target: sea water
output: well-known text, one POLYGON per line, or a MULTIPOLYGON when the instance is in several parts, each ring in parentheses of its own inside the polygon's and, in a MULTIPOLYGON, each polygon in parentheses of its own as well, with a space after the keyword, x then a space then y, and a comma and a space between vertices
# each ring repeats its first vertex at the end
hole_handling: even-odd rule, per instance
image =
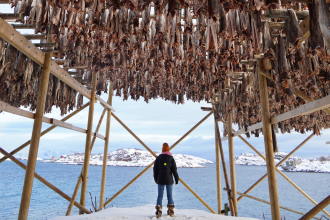
MULTIPOLYGON (((12 162, 6 161, 0 164, 0 220, 6 220, 17 219, 24 178, 24 170, 12 162)), ((29 219, 34 220, 44 220, 54 216, 65 215, 66 210, 68 205, 67 201, 37 180, 35 180, 32 195, 29 213, 29 219)), ((179 168, 178 172, 181 178, 215 210, 217 206, 215 165, 211 164, 204 168, 179 168)), ((157 193, 157 186, 154 182, 152 174, 152 168, 115 199, 108 207, 131 207, 149 204, 155 204, 157 193)), ((82 165, 70 165, 51 163, 37 162, 37 173, 53 184, 71 197, 80 172, 81 172, 82 165)), ((330 192, 330 173, 284 173, 290 178, 296 182, 301 188, 317 201, 324 199, 330 192)), ((304 213, 314 206, 313 204, 303 196, 278 174, 279 196, 281 205, 304 213)), ((107 166, 107 172, 106 197, 110 198, 113 194, 119 190, 141 171, 144 167, 115 167, 107 166)), ((270 206, 266 204, 258 202, 249 198, 243 198, 238 204, 238 210, 239 216, 253 217, 261 219, 271 219, 270 206)), ((266 167, 262 166, 236 166, 237 174, 237 192, 243 192, 266 172, 266 167)), ((176 208, 208 210, 180 183, 174 187, 174 192, 173 192, 176 208)), ((90 166, 89 170, 88 191, 86 204, 88 208, 92 209, 91 200, 99 202, 100 183, 102 166, 90 166)), ((266 179, 253 190, 250 194, 261 199, 268 200, 268 184, 266 179)), ((281 209, 282 219, 297 219, 301 216, 281 209)), ((227 194, 223 191, 222 195, 223 203, 227 203, 227 194)), ((223 178, 221 182, 223 189, 225 186, 225 182, 223 178)), ((163 206, 167 203, 166 196, 164 196, 163 206)), ((77 214, 77 210, 75 207, 72 214, 77 214)), ((155 210, 150 210, 149 216, 153 214, 155 210)), ((322 217, 322 211, 319 216, 322 217)))

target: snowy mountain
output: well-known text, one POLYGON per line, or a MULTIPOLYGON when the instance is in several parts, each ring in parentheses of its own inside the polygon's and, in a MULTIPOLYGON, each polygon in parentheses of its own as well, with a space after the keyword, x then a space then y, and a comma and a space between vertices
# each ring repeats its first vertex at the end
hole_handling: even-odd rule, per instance
MULTIPOLYGON (((323 157, 311 159, 302 158, 298 157, 291 157, 287 160, 279 167, 281 170, 293 172, 330 172, 330 156, 326 157, 323 157)), ((252 153, 244 153, 239 156, 235 157, 235 163, 239 165, 258 166, 265 166, 266 164, 264 160, 260 157, 259 156, 252 153)), ((281 152, 277 152, 274 157, 275 161, 275 165, 277 163, 284 158, 287 154, 288 153, 281 152)))
MULTIPOLYGON (((137 149, 131 149, 125 148, 127 149, 121 149, 108 153, 107 160, 107 165, 112 166, 136 166, 134 167, 146 166, 153 162, 155 159, 148 151, 137 149)), ((181 154, 173 154, 175 160, 178 167, 204 167, 204 165, 214 162, 202 158, 189 155, 181 154)), ((54 158, 47 160, 42 160, 45 162, 51 162, 69 164, 83 164, 84 158, 84 153, 75 153, 68 155, 63 155, 58 158, 54 158)), ((103 161, 103 154, 93 154, 90 159, 90 165, 102 165, 103 161)))

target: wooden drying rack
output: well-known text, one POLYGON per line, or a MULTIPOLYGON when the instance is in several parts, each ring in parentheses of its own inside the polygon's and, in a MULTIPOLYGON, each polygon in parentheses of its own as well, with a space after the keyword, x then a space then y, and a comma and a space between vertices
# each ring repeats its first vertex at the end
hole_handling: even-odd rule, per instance
MULTIPOLYGON (((19 166, 26 170, 25 179, 19 215, 19 219, 27 219, 34 177, 64 198, 70 202, 66 214, 70 216, 73 205, 80 209, 80 213, 90 213, 85 204, 88 179, 88 172, 89 160, 96 138, 105 139, 102 172, 99 210, 109 204, 134 182, 153 166, 152 162, 116 193, 104 202, 106 173, 106 167, 109 139, 111 117, 118 121, 139 143, 155 157, 156 155, 114 112, 112 105, 112 90, 110 86, 108 100, 105 101, 95 94, 97 78, 96 74, 93 74, 91 90, 87 89, 69 74, 68 69, 86 69, 87 66, 61 68, 61 58, 56 61, 52 60, 52 53, 57 44, 51 42, 33 43, 28 40, 35 39, 47 39, 47 36, 41 34, 33 35, 22 35, 14 29, 30 29, 35 27, 29 24, 9 24, 6 20, 18 19, 16 14, 0 14, 0 37, 36 63, 44 67, 41 76, 40 90, 38 98, 37 108, 35 113, 20 109, 0 101, 0 110, 28 118, 34 119, 32 138, 11 152, 6 151, 0 147, 0 152, 6 156, 0 158, 0 163, 9 158, 19 166), (84 164, 71 197, 65 193, 35 172, 36 162, 40 137, 57 127, 61 127, 86 134, 86 138, 84 164), (52 74, 73 89, 77 91, 90 100, 90 101, 60 120, 43 116, 49 75, 52 74), (65 122, 89 106, 88 123, 86 130, 65 122), (104 108, 94 132, 92 132, 94 105, 97 99, 104 108), (16 159, 13 155, 30 145, 29 156, 27 166, 16 159), (107 114, 105 136, 98 133, 106 112, 107 114), (42 122, 53 124, 48 128, 41 131, 42 122), (77 203, 76 198, 81 185, 81 199, 77 203), (48 49, 41 51, 38 47, 48 49)), ((279 205, 276 172, 283 176, 289 183, 316 206, 301 219, 319 218, 313 217, 321 210, 329 217, 329 213, 324 209, 329 203, 329 197, 319 204, 283 173, 278 167, 315 135, 310 135, 277 164, 274 163, 273 143, 271 133, 271 124, 275 124, 288 119, 322 110, 328 113, 330 106, 330 95, 317 100, 312 100, 302 94, 298 95, 305 99, 308 103, 292 110, 274 117, 270 117, 266 78, 269 78, 267 74, 263 73, 260 68, 262 56, 256 56, 256 59, 242 62, 258 62, 256 71, 258 75, 263 121, 247 128, 235 132, 232 128, 231 116, 227 122, 222 122, 227 126, 228 136, 221 138, 219 126, 214 113, 215 129, 215 139, 217 198, 217 211, 213 210, 181 177, 180 181, 210 212, 220 214, 222 209, 221 183, 220 176, 220 161, 222 166, 226 183, 225 189, 228 193, 228 202, 230 206, 232 215, 238 216, 237 204, 244 196, 271 206, 273 220, 280 220, 280 208, 297 214, 304 215, 304 213, 279 205), (242 193, 236 191, 236 180, 234 144, 233 139, 235 135, 239 137, 245 144, 266 161, 267 167, 267 173, 258 180, 250 187, 242 193), (263 128, 266 156, 262 154, 240 134, 263 128), (268 176, 270 202, 261 199, 248 194, 260 183, 268 176), (226 169, 222 144, 223 140, 229 140, 230 182, 226 169)), ((214 108, 203 108, 210 112, 197 123, 172 145, 171 150, 175 147, 213 114, 214 108)), ((286 10, 275 10, 264 14, 268 17, 286 18, 286 10)), ((300 19, 308 19, 308 11, 301 11, 297 14, 300 19)), ((284 27, 280 22, 271 23, 271 27, 278 28, 284 27)), ((8 3, 8 0, 0 0, 0 4, 8 3)), ((239 72, 230 74, 237 75, 246 73, 239 72)), ((308 37, 308 32, 303 35, 308 37)))

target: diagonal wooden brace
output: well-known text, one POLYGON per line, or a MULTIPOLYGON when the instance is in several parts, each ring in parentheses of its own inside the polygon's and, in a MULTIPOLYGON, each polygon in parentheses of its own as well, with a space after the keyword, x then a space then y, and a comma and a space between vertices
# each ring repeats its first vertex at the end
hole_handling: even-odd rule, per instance
MULTIPOLYGON (((116 193, 106 201, 105 202, 103 206, 104 207, 110 203, 126 189, 140 177, 149 169, 153 166, 154 162, 153 162, 146 167, 137 175, 130 181, 124 186, 116 193)), ((213 112, 210 112, 203 118, 194 126, 188 131, 180 138, 170 147, 171 150, 175 147, 187 136, 201 124, 211 115, 212 115, 213 112)), ((178 180, 191 192, 193 192, 193 195, 204 205, 213 213, 215 213, 215 211, 211 208, 210 210, 210 206, 203 200, 199 197, 197 193, 196 193, 181 179, 178 180)), ((151 154, 155 157, 157 156, 153 154, 151 154)))
MULTIPOLYGON (((311 139, 315 134, 311 134, 302 142, 288 154, 279 162, 276 164, 275 169, 280 175, 284 178, 296 189, 305 197, 309 200, 315 205, 317 205, 317 202, 310 196, 301 188, 293 181, 286 175, 280 170, 278 169, 278 165, 279 166, 283 163, 295 152, 306 143, 307 143, 307 141, 311 139)), ((243 193, 246 194, 252 190, 256 185, 266 178, 268 174, 267 173, 263 176, 254 184, 247 190, 243 193)), ((248 142, 243 138, 242 138, 245 143, 262 158, 265 160, 266 158, 255 148, 248 142)), ((325 214, 329 216, 329 214, 326 210, 322 210, 325 214)), ((243 197, 242 195, 237 199, 239 200, 243 197)))
MULTIPOLYGON (((34 177, 38 179, 41 182, 65 199, 69 201, 72 199, 66 194, 58 188, 52 184, 35 172, 34 175, 34 177)), ((19 166, 24 169, 26 169, 26 165, 21 162, 2 148, 0 148, 0 152, 5 155, 9 156, 10 159, 19 166)), ((84 207, 79 203, 75 201, 74 204, 75 206, 84 211, 84 213, 91 213, 88 209, 84 207)))

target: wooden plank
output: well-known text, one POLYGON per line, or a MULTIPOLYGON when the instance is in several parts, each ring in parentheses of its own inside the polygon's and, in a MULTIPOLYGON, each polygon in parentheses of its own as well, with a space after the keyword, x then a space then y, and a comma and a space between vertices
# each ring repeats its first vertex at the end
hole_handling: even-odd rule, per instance
POLYGON ((34 119, 34 113, 21 109, 14 107, 2 101, 0 101, 0 110, 3 111, 17 115, 19 115, 27 118, 34 119))
POLYGON ((35 171, 41 134, 42 122, 45 108, 48 86, 49 83, 50 71, 51 53, 47 53, 44 58, 45 58, 42 70, 40 77, 38 88, 38 94, 37 101, 36 112, 34 116, 34 120, 31 141, 27 163, 22 193, 18 219, 23 220, 28 220, 28 215, 30 204, 33 185, 35 171))
POLYGON ((19 14, 9 13, 0 13, 0 18, 1 18, 5 20, 15 20, 20 18, 20 15, 19 14))
POLYGON ((46 39, 47 36, 44 34, 25 34, 23 35, 26 39, 31 40, 35 40, 46 39))
POLYGON ((51 120, 51 124, 56 125, 54 126, 58 126, 64 128, 65 128, 76 131, 83 133, 86 133, 86 129, 80 128, 69 123, 65 122, 55 119, 52 118, 51 120))
POLYGON ((266 77, 259 73, 262 72, 261 67, 261 60, 259 59, 257 63, 258 82, 259 86, 259 90, 261 110, 262 115, 263 131, 264 142, 266 157, 266 161, 268 176, 268 182, 269 194, 271 206, 272 220, 281 220, 278 192, 278 187, 276 175, 274 156, 271 125, 271 119, 269 107, 268 90, 266 77))
MULTIPOLYGON (((2 101, 0 101, 0 110, 3 111, 17 115, 32 119, 34 119, 35 115, 34 113, 21 109, 14 107, 2 101)), ((64 128, 65 128, 79 132, 84 133, 88 132, 87 131, 87 130, 73 125, 69 123, 59 120, 53 118, 49 118, 44 116, 42 119, 43 122, 64 128)), ((103 140, 106 138, 102 135, 98 133, 93 133, 93 135, 103 140)))
MULTIPOLYGON (((271 119, 271 123, 274 124, 299 116, 310 114, 317 111, 323 110, 327 112, 330 107, 330 95, 327 96, 322 98, 305 104, 298 107, 292 110, 274 117, 271 119)), ((260 122, 250 126, 246 129, 241 129, 235 132, 233 132, 233 135, 236 136, 262 128, 262 123, 260 122)), ((223 140, 227 140, 229 138, 227 137, 223 137, 223 140)))
POLYGON ((314 112, 329 108, 330 108, 330 95, 327 96, 322 98, 308 103, 300 106, 295 109, 279 115, 272 118, 271 122, 274 124, 293 118, 299 116, 301 116, 313 113, 314 112))
POLYGON ((10 24, 14 27, 12 28, 19 29, 34 29, 35 27, 35 25, 33 24, 22 24, 16 23, 18 24, 10 24))
MULTIPOLYGON (((8 23, 4 20, 0 18, 0 38, 1 38, 9 43, 17 49, 39 65, 43 65, 44 59, 45 54, 36 47, 22 35, 18 32, 8 23)), ((89 99, 91 98, 90 91, 81 84, 76 80, 72 78, 69 74, 56 63, 53 60, 51 63, 51 73, 59 79, 70 87, 89 99)), ((96 97, 104 107, 109 109, 114 110, 109 104, 98 96, 96 97)))

